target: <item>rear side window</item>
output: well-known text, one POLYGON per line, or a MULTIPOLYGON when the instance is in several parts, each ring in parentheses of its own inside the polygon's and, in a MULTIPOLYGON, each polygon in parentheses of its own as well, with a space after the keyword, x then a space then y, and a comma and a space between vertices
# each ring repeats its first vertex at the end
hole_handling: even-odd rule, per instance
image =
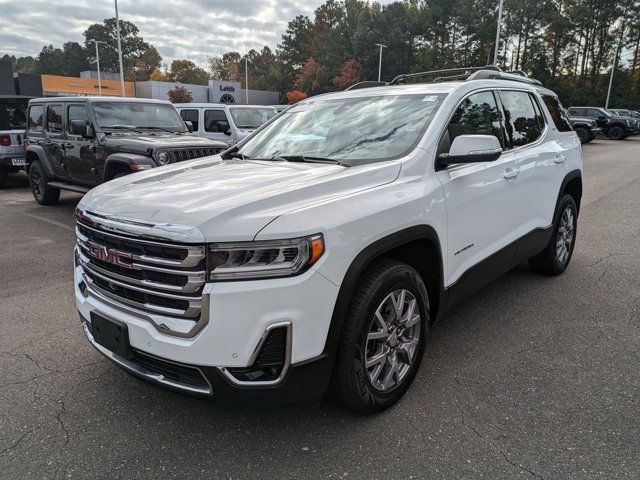
POLYGON ((218 122, 228 122, 226 114, 224 110, 207 110, 204 117, 205 127, 205 132, 213 132, 215 133, 224 131, 220 127, 218 122))
POLYGON ((447 153, 454 139, 460 135, 479 134, 496 136, 504 148, 505 146, 500 115, 496 100, 493 93, 488 91, 473 94, 462 101, 455 112, 448 126, 439 148, 439 153, 447 153))
POLYGON ((194 132, 199 130, 198 119, 198 110, 190 109, 188 110, 182 110, 180 111, 180 115, 184 121, 189 121, 192 123, 194 132))
POLYGON ((539 139, 542 133, 543 127, 542 119, 529 93, 522 91, 500 91, 500 95, 503 105, 505 113, 505 126, 508 140, 513 148, 527 145, 534 142, 539 139))
POLYGON ((47 127, 47 131, 53 133, 62 133, 64 128, 63 121, 63 109, 62 105, 49 105, 47 109, 47 119, 46 123, 47 127))
POLYGON ((29 108, 28 125, 28 131, 38 132, 42 130, 43 122, 43 117, 44 107, 41 105, 34 105, 29 108))
POLYGON ((543 95, 542 98, 549 112, 558 131, 565 132, 573 130, 569 118, 568 112, 564 108, 557 97, 549 95, 543 95))
POLYGON ((88 124, 89 120, 87 112, 85 105, 77 104, 79 105, 70 105, 68 108, 68 125, 67 129, 70 134, 71 132, 71 122, 74 120, 83 120, 88 124))

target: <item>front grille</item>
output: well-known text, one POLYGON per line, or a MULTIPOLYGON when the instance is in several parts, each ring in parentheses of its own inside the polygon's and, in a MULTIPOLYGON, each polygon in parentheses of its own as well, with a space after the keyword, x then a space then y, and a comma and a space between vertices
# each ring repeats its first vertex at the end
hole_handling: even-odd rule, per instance
MULTIPOLYGON (((119 307, 158 316, 162 319, 188 320, 196 323, 200 319, 202 312, 203 289, 206 282, 206 250, 204 245, 186 245, 172 244, 133 238, 101 230, 93 226, 89 226, 78 221, 76 228, 77 240, 77 261, 90 283, 90 287, 100 295, 118 303, 119 307)), ((164 327, 172 322, 163 321, 164 327)))
POLYGON ((170 150, 170 153, 174 162, 184 161, 203 157, 216 155, 220 153, 222 149, 206 147, 207 148, 198 148, 180 149, 170 150))

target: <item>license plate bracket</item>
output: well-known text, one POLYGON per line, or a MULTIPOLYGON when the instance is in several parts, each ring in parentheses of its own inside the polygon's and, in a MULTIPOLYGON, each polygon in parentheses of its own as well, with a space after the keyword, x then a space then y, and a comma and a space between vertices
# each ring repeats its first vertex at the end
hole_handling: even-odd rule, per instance
POLYGON ((91 328, 94 341, 108 350, 116 354, 126 358, 131 358, 133 355, 133 351, 129 341, 129 337, 127 325, 123 322, 113 319, 108 319, 91 312, 91 328))

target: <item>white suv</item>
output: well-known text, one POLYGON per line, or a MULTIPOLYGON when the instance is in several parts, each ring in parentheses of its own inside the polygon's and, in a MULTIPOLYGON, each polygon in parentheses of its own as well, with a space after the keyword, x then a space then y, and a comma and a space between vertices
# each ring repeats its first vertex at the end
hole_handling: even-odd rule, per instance
POLYGON ((96 348, 130 373, 165 387, 227 403, 318 403, 330 384, 344 402, 356 411, 373 412, 389 407, 403 395, 416 375, 431 325, 448 308, 473 291, 527 259, 533 271, 550 275, 563 273, 571 259, 582 190, 580 142, 554 93, 526 78, 482 68, 464 80, 403 84, 404 76, 387 86, 327 94, 305 100, 267 123, 225 154, 127 176, 94 188, 81 201, 77 210, 77 245, 75 251, 75 294, 85 334, 96 348))

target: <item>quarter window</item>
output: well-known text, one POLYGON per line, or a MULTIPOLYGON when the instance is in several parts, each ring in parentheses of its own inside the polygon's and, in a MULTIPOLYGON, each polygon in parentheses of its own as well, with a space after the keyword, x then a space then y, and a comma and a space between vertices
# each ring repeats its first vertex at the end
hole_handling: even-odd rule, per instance
POLYGON ((64 127, 63 122, 63 109, 62 105, 50 105, 47 109, 47 131, 53 133, 62 133, 64 127))
POLYGON ((87 112, 85 105, 70 105, 68 108, 68 132, 71 133, 71 122, 74 120, 84 120, 87 124, 89 120, 87 112))
POLYGON ((529 93, 521 91, 500 91, 500 95, 503 105, 505 113, 505 126, 509 142, 513 148, 523 146, 535 142, 541 135, 543 127, 541 123, 540 113, 537 110, 529 93))
POLYGON ((43 115, 44 109, 42 105, 36 105, 38 106, 33 106, 29 108, 28 128, 29 131, 34 131, 34 132, 42 130, 43 122, 43 115))
POLYGON ((543 100, 551 116, 558 131, 565 132, 573 130, 569 118, 568 112, 564 108, 557 97, 549 95, 543 95, 543 100))
POLYGON ((455 112, 452 119, 449 124, 440 145, 439 153, 447 153, 454 139, 460 135, 475 134, 492 135, 497 137, 504 149, 504 139, 500 113, 493 93, 489 91, 473 94, 463 100, 455 112))
POLYGON ((211 132, 216 133, 223 132, 223 128, 221 128, 219 122, 228 122, 228 120, 225 111, 221 110, 207 110, 204 117, 205 127, 205 132, 211 132))
POLYGON ((181 110, 180 115, 185 122, 189 121, 192 123, 194 131, 199 131, 199 126, 198 117, 199 113, 198 110, 192 109, 187 110, 181 110))

